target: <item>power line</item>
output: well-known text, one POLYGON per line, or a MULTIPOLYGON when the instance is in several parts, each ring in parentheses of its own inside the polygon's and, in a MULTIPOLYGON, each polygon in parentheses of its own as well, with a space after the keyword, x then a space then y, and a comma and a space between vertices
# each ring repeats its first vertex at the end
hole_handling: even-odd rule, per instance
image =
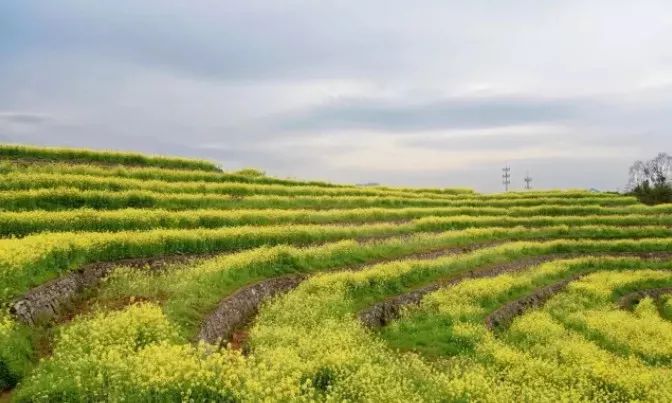
POLYGON ((529 176, 529 172, 526 172, 526 176, 524 178, 525 184, 526 182, 525 188, 526 190, 530 190, 531 188, 532 177, 529 176))
POLYGON ((502 182, 505 188, 505 192, 508 192, 508 189, 511 182, 510 181, 510 177, 511 177, 510 173, 511 169, 508 165, 503 168, 502 167, 503 175, 502 173, 503 182, 502 182))

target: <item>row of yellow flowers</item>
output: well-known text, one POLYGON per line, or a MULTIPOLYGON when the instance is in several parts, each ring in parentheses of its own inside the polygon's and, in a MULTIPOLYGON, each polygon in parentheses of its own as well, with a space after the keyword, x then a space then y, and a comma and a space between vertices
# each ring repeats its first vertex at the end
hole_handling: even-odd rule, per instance
POLYGON ((650 207, 640 205, 617 207, 585 206, 561 206, 547 205, 528 207, 439 207, 417 208, 365 208, 322 210, 296 209, 243 209, 229 210, 207 209, 191 211, 176 211, 161 209, 137 209, 105 210, 79 209, 59 211, 38 210, 14 212, 0 212, 0 236, 22 236, 37 232, 145 230, 160 228, 211 228, 250 225, 310 224, 358 224, 389 221, 395 222, 426 218, 431 221, 438 217, 450 228, 523 225, 536 227, 542 223, 574 225, 578 224, 633 225, 669 224, 672 216, 672 206, 650 207))

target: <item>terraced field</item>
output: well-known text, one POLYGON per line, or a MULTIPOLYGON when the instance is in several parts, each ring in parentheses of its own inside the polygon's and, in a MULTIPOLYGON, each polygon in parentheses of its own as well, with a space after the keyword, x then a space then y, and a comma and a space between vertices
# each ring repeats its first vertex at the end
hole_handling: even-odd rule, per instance
POLYGON ((421 189, 353 186, 289 180, 241 173, 224 173, 208 162, 77 150, 0 146, 0 348, 0 400, 29 401, 548 401, 672 401, 672 205, 644 206, 630 196, 579 191, 530 192, 484 195, 461 189, 421 189))

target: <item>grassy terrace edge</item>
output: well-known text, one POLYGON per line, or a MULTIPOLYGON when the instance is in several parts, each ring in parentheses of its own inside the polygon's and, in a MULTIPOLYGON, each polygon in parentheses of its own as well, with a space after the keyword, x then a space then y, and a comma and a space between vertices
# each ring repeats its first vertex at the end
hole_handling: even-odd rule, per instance
POLYGON ((252 176, 238 172, 225 172, 219 171, 213 172, 182 169, 164 169, 156 167, 120 165, 105 167, 93 164, 45 161, 39 164, 22 163, 21 159, 4 159, 0 157, 0 172, 5 174, 10 173, 55 174, 64 174, 86 175, 96 178, 111 177, 127 179, 160 180, 168 182, 182 182, 187 181, 209 183, 238 183, 261 184, 273 184, 289 186, 315 186, 325 188, 365 188, 383 191, 387 190, 396 191, 428 192, 438 194, 473 194, 475 190, 468 188, 417 188, 382 186, 361 186, 349 184, 342 184, 313 180, 303 180, 265 176, 252 176))
POLYGON ((308 210, 304 209, 282 210, 271 209, 255 210, 216 210, 175 211, 159 209, 139 209, 101 210, 81 209, 58 211, 46 211, 40 210, 13 212, 0 210, 0 237, 20 237, 39 232, 68 232, 72 231, 111 232, 126 230, 173 229, 184 229, 230 227, 248 225, 263 226, 289 224, 360 224, 390 221, 400 222, 431 217, 437 218, 450 217, 456 222, 455 228, 484 225, 485 220, 520 218, 530 219, 534 217, 542 216, 549 220, 574 216, 591 217, 598 216, 614 220, 617 215, 625 217, 623 223, 633 224, 632 217, 645 216, 640 226, 651 222, 649 216, 660 215, 662 224, 672 211, 672 206, 649 207, 636 205, 620 207, 587 206, 583 207, 546 205, 542 206, 495 208, 454 207, 440 208, 403 208, 391 209, 379 208, 340 210, 308 210))
POLYGON ((133 152, 99 151, 87 149, 52 147, 39 147, 20 145, 0 144, 0 159, 16 159, 73 162, 84 162, 125 165, 148 166, 171 169, 186 169, 215 172, 220 170, 215 164, 209 161, 175 157, 153 156, 133 152))

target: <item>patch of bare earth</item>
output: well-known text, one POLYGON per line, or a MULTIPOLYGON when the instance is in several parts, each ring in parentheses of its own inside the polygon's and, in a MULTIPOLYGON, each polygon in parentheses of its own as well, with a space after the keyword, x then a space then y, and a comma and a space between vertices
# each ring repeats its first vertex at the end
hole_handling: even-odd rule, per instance
POLYGON ((4 391, 0 391, 0 403, 7 403, 11 402, 11 398, 13 390, 6 390, 4 391))

